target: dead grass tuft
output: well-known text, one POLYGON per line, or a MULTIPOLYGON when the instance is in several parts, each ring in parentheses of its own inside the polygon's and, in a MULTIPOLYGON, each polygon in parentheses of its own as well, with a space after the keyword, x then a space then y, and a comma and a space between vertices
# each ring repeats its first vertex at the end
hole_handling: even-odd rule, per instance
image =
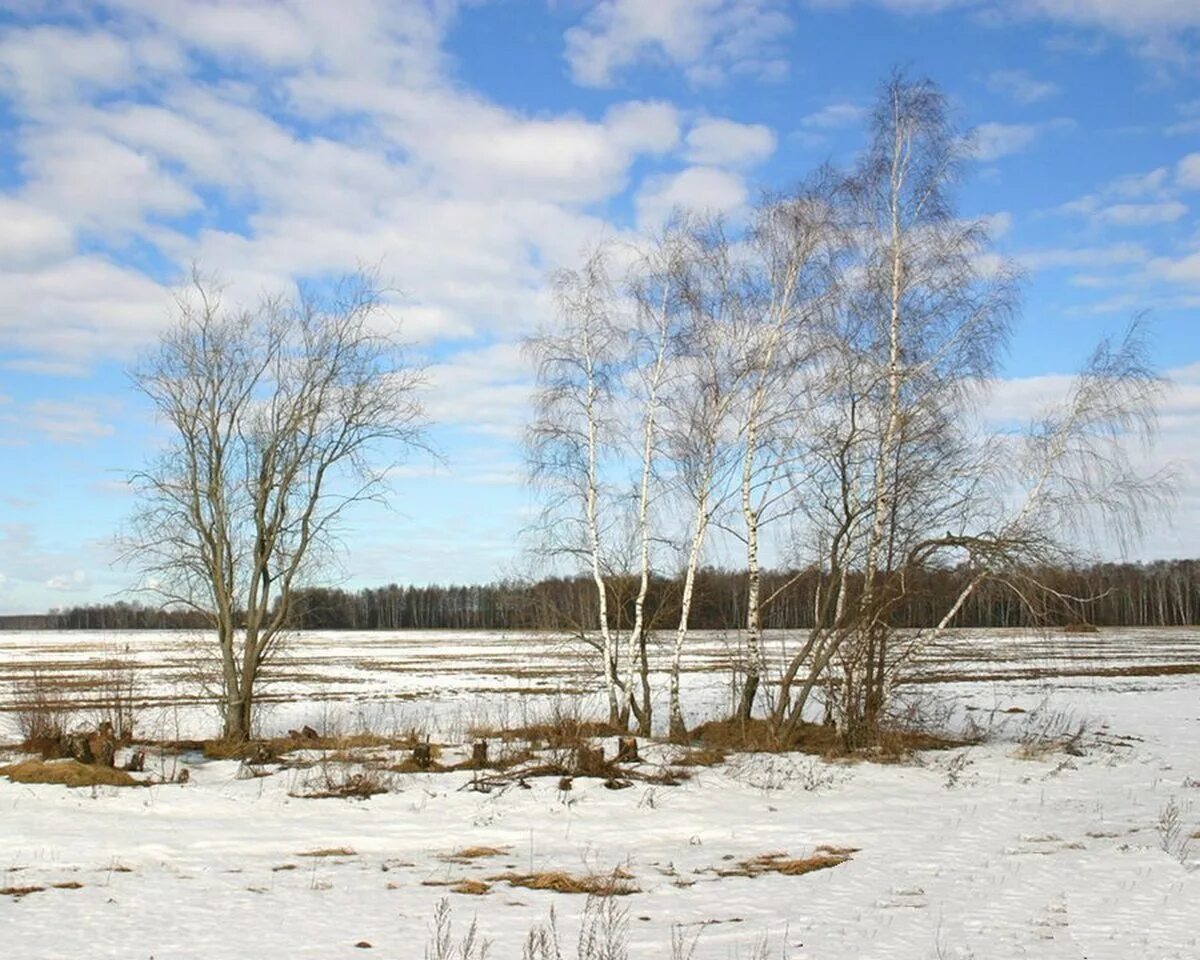
POLYGON ((12 782, 34 784, 56 784, 71 787, 94 786, 141 786, 146 785, 124 771, 108 767, 82 764, 75 760, 45 761, 31 759, 10 766, 0 767, 0 776, 8 777, 12 782))
POLYGON ((547 721, 509 728, 474 727, 469 730, 470 736, 480 740, 499 740, 505 742, 515 741, 552 748, 574 748, 579 742, 597 738, 616 736, 625 732, 605 722, 583 720, 579 717, 568 715, 553 716, 547 721))
POLYGON ((492 882, 505 882, 512 886, 536 890, 546 890, 561 893, 579 894, 602 897, 623 896, 640 892, 640 888, 631 882, 632 878, 627 872, 618 869, 607 875, 594 874, 582 876, 575 876, 559 871, 546 871, 528 874, 507 873, 488 878, 492 882))
POLYGON ((64 882, 55 883, 50 886, 56 889, 67 889, 71 890, 83 888, 83 884, 76 881, 66 881, 64 882))
POLYGON ((356 851, 351 848, 345 847, 331 847, 329 848, 320 848, 309 851, 298 853, 297 856, 315 858, 350 857, 357 856, 356 851))
POLYGON ((441 855, 439 859, 447 862, 458 863, 466 863, 478 859, 505 856, 510 852, 510 847, 499 847, 478 845, 466 847, 451 853, 441 855))
POLYGON ((10 887, 0 888, 0 896, 10 896, 15 899, 19 899, 29 894, 38 892, 42 892, 47 888, 40 886, 27 886, 23 887, 10 887))
POLYGON ((480 896, 484 895, 490 892, 491 888, 491 884, 483 881, 471 879, 464 879, 450 887, 450 892, 467 895, 480 896))
POLYGON ((741 862, 737 867, 717 870, 718 877, 757 877, 767 873, 774 873, 787 876, 799 876, 837 866, 848 861, 857 848, 821 846, 810 856, 802 858, 789 858, 786 853, 778 852, 763 854, 746 861, 741 862))
POLYGON ((680 765, 708 765, 721 762, 729 753, 773 753, 800 752, 830 759, 858 759, 885 763, 905 760, 918 751, 952 749, 964 746, 971 742, 917 729, 893 728, 879 731, 870 745, 850 750, 835 727, 821 724, 802 723, 790 730, 780 730, 764 719, 729 718, 705 723, 692 732, 692 738, 697 745, 679 761, 680 765))

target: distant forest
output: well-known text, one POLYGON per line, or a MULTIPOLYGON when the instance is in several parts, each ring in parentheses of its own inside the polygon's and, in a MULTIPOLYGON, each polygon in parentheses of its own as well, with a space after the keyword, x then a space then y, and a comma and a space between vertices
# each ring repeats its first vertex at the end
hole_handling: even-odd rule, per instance
MULTIPOLYGON (((595 622, 595 584, 582 576, 478 585, 387 586, 350 591, 337 588, 309 588, 295 592, 292 617, 295 628, 328 630, 461 629, 575 629, 595 622)), ((1052 591, 1041 615, 1041 623, 1090 623, 1099 626, 1175 626, 1200 624, 1200 559, 1133 564, 1101 564, 1084 568, 1030 571, 1012 582, 1018 588, 1034 579, 1052 591)), ((203 616, 194 612, 164 610, 124 601, 55 610, 44 616, 0 618, 0 627, 111 630, 190 628, 207 626, 203 616)), ((691 623, 698 629, 735 629, 745 624, 746 572, 707 568, 699 571, 691 623)), ((806 628, 812 626, 815 594, 822 579, 816 570, 764 572, 762 596, 776 596, 764 612, 764 626, 771 628, 806 628)), ((895 627, 929 626, 940 621, 971 572, 965 568, 923 570, 892 617, 895 627)), ((1034 626, 1028 609, 1005 583, 986 582, 975 591, 953 621, 959 627, 1034 626)), ((646 611, 663 626, 678 616, 679 581, 658 577, 652 582, 646 611)), ((631 623, 636 581, 610 578, 610 611, 616 627, 631 623)))

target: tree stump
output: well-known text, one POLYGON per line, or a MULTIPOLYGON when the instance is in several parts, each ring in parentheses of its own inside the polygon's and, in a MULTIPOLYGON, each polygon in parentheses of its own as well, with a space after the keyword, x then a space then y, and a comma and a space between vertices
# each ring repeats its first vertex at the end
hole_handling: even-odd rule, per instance
POLYGON ((115 763, 116 738, 114 734, 112 724, 105 720, 99 726, 96 732, 88 738, 88 746, 96 764, 107 767, 113 767, 115 763))
POLYGON ((131 753, 124 764, 124 769, 129 772, 143 772, 145 763, 145 752, 142 750, 138 750, 131 753))
POLYGON ((471 761, 473 766, 477 768, 482 768, 487 766, 488 762, 488 744, 486 740, 478 741, 473 744, 471 761))
POLYGON ((616 762, 621 763, 636 763, 640 761, 637 738, 623 736, 618 738, 617 745, 616 762))
POLYGON ((91 764, 95 761, 88 735, 83 733, 72 733, 64 736, 62 742, 62 755, 74 759, 81 763, 91 764))

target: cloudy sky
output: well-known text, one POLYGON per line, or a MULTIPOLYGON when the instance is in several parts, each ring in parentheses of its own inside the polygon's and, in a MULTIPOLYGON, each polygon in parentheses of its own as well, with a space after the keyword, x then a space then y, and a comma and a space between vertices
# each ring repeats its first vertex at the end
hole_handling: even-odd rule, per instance
POLYGON ((514 568, 517 536, 530 513, 517 444, 530 379, 517 342, 547 316, 546 276, 594 240, 653 225, 676 203, 740 214, 761 188, 784 188, 823 160, 848 161, 862 144, 863 113, 891 66, 930 75, 950 93, 962 123, 977 130, 978 162, 961 200, 965 214, 991 216, 1001 249, 1026 269, 1024 307, 996 409, 1021 417, 1081 362, 1094 342, 1143 310, 1152 316, 1157 361, 1173 378, 1157 460, 1175 460, 1184 483, 1176 521, 1153 532, 1138 556, 1200 555, 1200 25, 1197 0, 491 0, 0 0, 0 613, 112 598, 132 577, 113 563, 112 535, 132 507, 123 480, 162 440, 123 372, 169 320, 169 290, 192 261, 224 280, 233 298, 286 289, 297 279, 377 262, 393 287, 413 352, 429 365, 428 405, 446 465, 411 464, 396 476, 394 510, 359 516, 342 559, 347 584, 487 580, 514 568))

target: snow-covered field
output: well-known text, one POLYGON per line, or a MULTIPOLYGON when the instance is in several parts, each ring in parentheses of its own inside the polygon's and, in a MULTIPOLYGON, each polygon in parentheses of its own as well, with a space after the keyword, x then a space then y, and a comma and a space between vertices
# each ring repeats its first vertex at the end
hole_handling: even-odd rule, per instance
MULTIPOLYGON (((239 779, 239 762, 151 756, 147 764, 187 765, 191 782, 134 789, 31 786, 0 781, 0 887, 46 887, 20 898, 0 895, 0 958, 423 958, 435 906, 446 898, 459 935, 475 917, 497 960, 520 957, 526 931, 555 910, 569 960, 586 898, 495 883, 482 897, 451 893, 444 881, 553 870, 579 875, 626 871, 639 891, 616 901, 627 914, 630 957, 671 957, 672 927, 700 934, 694 958, 754 957, 805 958, 1147 959, 1200 957, 1200 838, 1187 842, 1200 828, 1200 672, 1200 631, 1108 631, 1096 638, 958 632, 922 659, 913 691, 957 724, 968 718, 996 735, 983 745, 922 755, 906 764, 828 763, 802 755, 737 755, 675 787, 641 782, 620 791, 581 777, 563 791, 554 777, 484 793, 471 791, 469 772, 397 775, 391 792, 364 801, 297 798, 308 771, 284 768, 264 778, 239 779), (737 876, 739 864, 770 852, 803 858, 822 845, 859 848, 845 864, 805 875, 737 876), (1021 749, 1034 733, 1061 734, 1082 725, 1088 730, 1073 753, 1021 749), (500 848, 503 854, 455 863, 443 857, 470 845, 500 848)), ((320 729, 421 728, 437 739, 458 740, 474 724, 515 725, 595 688, 573 648, 538 637, 430 633, 304 635, 295 640, 266 721, 267 733, 308 722, 320 729)), ((193 647, 177 635, 0 633, 0 708, 35 670, 71 680, 85 704, 92 669, 115 650, 141 664, 139 728, 145 737, 211 736, 216 716, 195 697, 193 647)), ((736 640, 704 636, 687 678, 693 721, 722 712, 729 696, 725 664, 736 640)), ((677 747, 644 746, 647 770, 670 760, 677 747)))

